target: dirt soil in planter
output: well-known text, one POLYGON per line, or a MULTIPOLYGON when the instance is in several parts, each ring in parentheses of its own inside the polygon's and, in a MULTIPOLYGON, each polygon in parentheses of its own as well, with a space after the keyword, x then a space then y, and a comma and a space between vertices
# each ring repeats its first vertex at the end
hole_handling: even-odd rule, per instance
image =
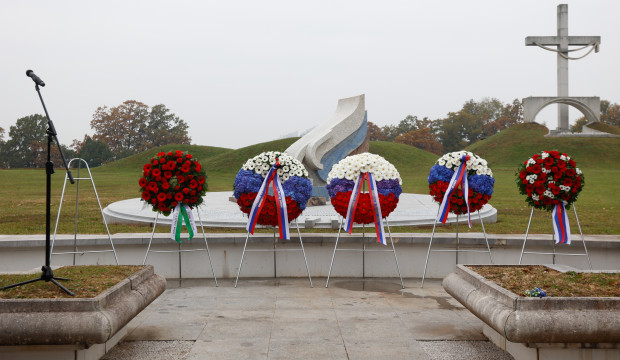
MULTIPOLYGON (((75 293, 75 298, 92 298, 123 280, 138 271, 144 268, 144 266, 96 266, 67 266, 59 268, 53 271, 55 277, 67 278, 71 281, 56 280, 69 290, 75 293)), ((0 290, 0 299, 46 298, 74 298, 66 293, 55 284, 41 280, 36 282, 5 290, 0 290)), ((0 274, 0 288, 6 286, 41 277, 41 273, 24 275, 22 274, 17 275, 13 274, 0 274)))
POLYGON ((539 265, 527 265, 525 266, 466 266, 478 274, 504 288, 520 296, 524 296, 525 291, 538 287, 546 292, 547 296, 560 297, 620 297, 620 273, 580 273, 572 271, 564 273, 539 265))

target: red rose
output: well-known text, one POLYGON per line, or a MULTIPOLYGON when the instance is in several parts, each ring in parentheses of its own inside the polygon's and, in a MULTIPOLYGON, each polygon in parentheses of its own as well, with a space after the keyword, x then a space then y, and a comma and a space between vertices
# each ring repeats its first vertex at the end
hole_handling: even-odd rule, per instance
POLYGON ((166 166, 167 164, 168 170, 173 171, 176 165, 176 163, 174 161, 170 160, 171 161, 167 161, 166 166))
POLYGON ((183 200, 183 196, 184 197, 182 193, 178 192, 177 192, 174 197, 175 200, 178 201, 179 201, 183 200))
POLYGON ((161 170, 156 168, 157 169, 153 169, 152 172, 152 174, 154 177, 161 176, 161 170))
POLYGON ((147 179, 143 177, 144 178, 140 178, 139 183, 140 187, 144 188, 147 184, 147 179))
POLYGON ((188 194, 190 191, 190 189, 186 187, 182 189, 182 191, 184 194, 188 194))
POLYGON ((163 182, 161 186, 162 188, 162 189, 166 190, 170 188, 170 184, 167 182, 163 182))
POLYGON ((553 165, 554 161, 555 160, 551 157, 548 157, 544 159, 544 163, 545 165, 549 165, 549 166, 553 165))
POLYGON ((143 191, 142 194, 142 199, 146 201, 148 201, 150 198, 151 197, 150 192, 146 191, 143 191))
POLYGON ((160 157, 164 157, 165 155, 165 153, 164 152, 161 152, 157 153, 157 156, 160 157))
POLYGON ((160 202, 162 202, 166 200, 166 194, 164 193, 159 193, 157 196, 157 200, 160 202))
POLYGON ((171 171, 166 171, 164 172, 164 176, 167 180, 168 179, 172 178, 172 174, 173 175, 171 171))
POLYGON ((527 186, 526 184, 526 191, 528 195, 532 195, 531 194, 534 189, 534 186, 532 184, 528 184, 527 186))
POLYGON ((519 174, 520 179, 525 179, 527 175, 526 171, 522 170, 521 170, 519 174))
POLYGON ((186 159, 192 159, 192 155, 191 154, 187 154, 185 155, 186 159))
POLYGON ((143 168, 144 171, 148 171, 151 170, 152 166, 150 163, 148 163, 144 165, 143 168))

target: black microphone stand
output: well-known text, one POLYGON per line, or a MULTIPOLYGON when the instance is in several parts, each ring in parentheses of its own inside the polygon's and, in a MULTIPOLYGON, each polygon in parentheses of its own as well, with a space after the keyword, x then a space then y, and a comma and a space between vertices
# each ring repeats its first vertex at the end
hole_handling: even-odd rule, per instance
POLYGON ((0 290, 4 290, 38 281, 52 282, 68 294, 74 297, 74 293, 55 280, 69 280, 71 279, 55 277, 50 264, 51 260, 50 228, 51 206, 51 176, 54 172, 53 165, 51 161, 51 143, 55 140, 69 178, 71 183, 74 184, 74 180, 69 169, 58 140, 55 128, 46 108, 45 104, 41 95, 39 85, 36 83, 35 88, 38 94, 44 109, 48 122, 48 127, 46 131, 48 140, 47 143, 46 181, 46 247, 45 264, 42 268, 42 275, 38 278, 26 281, 3 287, 0 290))

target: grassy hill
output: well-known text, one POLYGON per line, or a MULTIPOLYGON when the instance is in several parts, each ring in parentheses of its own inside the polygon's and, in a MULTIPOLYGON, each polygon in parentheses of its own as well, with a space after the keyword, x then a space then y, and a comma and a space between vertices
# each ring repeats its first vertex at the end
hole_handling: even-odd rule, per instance
POLYGON ((113 162, 100 167, 103 169, 117 170, 122 169, 141 169, 143 165, 149 161, 154 155, 161 151, 166 152, 178 150, 189 152, 202 162, 208 159, 234 150, 225 148, 196 145, 185 145, 171 144, 150 149, 140 153, 113 162))
POLYGON ((617 135, 620 135, 620 127, 600 122, 595 123, 591 124, 587 127, 593 128, 592 129, 617 135))
POLYGON ((526 160, 534 154, 544 150, 556 150, 567 154, 576 161, 580 168, 618 168, 617 160, 620 155, 620 138, 571 137, 555 138, 547 138, 548 129, 542 125, 534 123, 524 123, 512 127, 468 147, 467 150, 471 151, 486 159, 492 167, 507 168, 516 168, 518 164, 526 160))

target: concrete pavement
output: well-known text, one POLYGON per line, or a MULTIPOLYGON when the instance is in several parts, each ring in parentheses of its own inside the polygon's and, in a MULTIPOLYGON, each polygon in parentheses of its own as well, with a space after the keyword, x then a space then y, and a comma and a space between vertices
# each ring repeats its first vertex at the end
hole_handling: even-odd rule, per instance
POLYGON ((310 288, 308 278, 271 278, 267 279, 240 279, 237 289, 233 287, 233 279, 221 279, 217 288, 211 279, 169 280, 166 292, 128 325, 128 336, 103 358, 106 359, 302 359, 513 359, 510 355, 489 343, 482 334, 482 323, 444 291, 439 280, 426 280, 424 289, 420 289, 420 279, 405 279, 405 289, 401 289, 399 279, 331 278, 329 288, 325 288, 325 278, 313 278, 314 288, 310 288))

